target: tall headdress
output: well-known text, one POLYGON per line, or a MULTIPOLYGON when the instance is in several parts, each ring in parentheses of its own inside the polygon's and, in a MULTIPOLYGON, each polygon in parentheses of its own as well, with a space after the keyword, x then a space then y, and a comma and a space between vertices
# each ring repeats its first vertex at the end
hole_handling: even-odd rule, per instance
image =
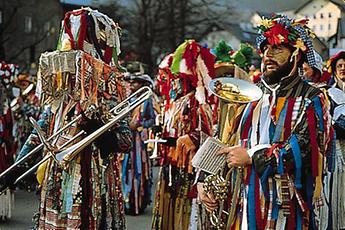
POLYGON ((66 13, 63 21, 59 39, 58 42, 58 50, 67 51, 72 49, 77 50, 81 50, 111 65, 118 65, 117 60, 118 56, 120 53, 120 42, 121 28, 112 19, 98 11, 90 8, 81 8, 83 9, 74 10, 66 13))
POLYGON ((205 104, 209 95, 207 87, 209 83, 215 76, 214 66, 215 60, 215 56, 211 54, 209 49, 204 47, 199 44, 194 40, 188 40, 182 44, 175 50, 174 54, 170 69, 172 73, 175 77, 180 79, 184 81, 183 87, 185 91, 188 88, 192 89, 196 89, 195 97, 200 104, 205 104))

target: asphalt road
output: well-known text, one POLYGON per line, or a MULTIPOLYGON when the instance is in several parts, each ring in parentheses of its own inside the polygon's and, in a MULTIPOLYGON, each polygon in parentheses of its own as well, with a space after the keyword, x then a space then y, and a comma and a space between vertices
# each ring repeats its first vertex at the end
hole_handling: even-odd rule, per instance
MULTIPOLYGON (((11 219, 4 222, 0 222, 0 230, 28 230, 32 228, 32 217, 35 212, 37 212, 39 203, 38 197, 34 192, 28 193, 29 192, 19 190, 15 192, 14 207, 11 219)), ((151 229, 151 225, 152 209, 153 205, 151 202, 151 206, 148 207, 142 215, 138 216, 126 216, 126 224, 128 230, 147 230, 151 229)), ((153 173, 154 171, 154 182, 153 189, 156 189, 158 168, 154 168, 153 173)))

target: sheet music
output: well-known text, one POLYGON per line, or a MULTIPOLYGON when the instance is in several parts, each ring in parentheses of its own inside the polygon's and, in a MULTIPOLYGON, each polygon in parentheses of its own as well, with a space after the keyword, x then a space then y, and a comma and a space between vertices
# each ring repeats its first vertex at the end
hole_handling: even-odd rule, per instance
POLYGON ((192 166, 208 173, 215 174, 219 171, 218 170, 224 167, 226 158, 226 154, 220 155, 216 155, 217 152, 222 148, 226 147, 227 146, 216 139, 212 137, 208 137, 205 141, 201 146, 195 155, 192 160, 192 166))

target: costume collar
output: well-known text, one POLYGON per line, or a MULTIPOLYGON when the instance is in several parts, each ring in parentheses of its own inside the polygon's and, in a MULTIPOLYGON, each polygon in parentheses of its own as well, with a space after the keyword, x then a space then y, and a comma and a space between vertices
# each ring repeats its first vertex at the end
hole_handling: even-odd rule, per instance
POLYGON ((264 74, 261 78, 261 80, 264 86, 268 89, 273 92, 274 91, 279 90, 277 89, 284 90, 288 90, 292 88, 298 84, 299 82, 300 84, 301 79, 300 77, 296 75, 292 75, 286 76, 282 78, 279 84, 271 84, 271 85, 267 83, 264 79, 264 74))
POLYGON ((338 77, 334 75, 334 78, 335 82, 333 86, 333 87, 337 87, 343 91, 345 92, 345 82, 339 79, 338 78, 338 77))

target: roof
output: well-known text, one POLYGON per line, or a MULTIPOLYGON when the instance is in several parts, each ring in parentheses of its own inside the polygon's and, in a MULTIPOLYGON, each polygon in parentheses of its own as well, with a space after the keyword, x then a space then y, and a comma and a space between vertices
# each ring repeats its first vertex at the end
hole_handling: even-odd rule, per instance
POLYGON ((342 17, 338 19, 338 25, 337 34, 338 38, 345 38, 345 18, 343 17, 342 17))
POLYGON ((330 2, 331 2, 339 7, 340 9, 344 11, 345 9, 345 4, 344 0, 330 0, 330 2))
POLYGON ((90 6, 92 4, 92 0, 60 0, 60 3, 65 4, 77 5, 84 6, 90 6))
POLYGON ((267 0, 262 0, 258 1, 250 0, 240 0, 242 1, 235 0, 231 0, 228 2, 231 2, 236 8, 247 9, 251 9, 255 11, 263 12, 268 13, 272 13, 283 12, 293 10, 300 7, 305 4, 309 0, 291 0, 287 1, 267 0))
POLYGON ((314 0, 309 0, 307 1, 295 10, 294 13, 296 14, 306 7, 306 6, 312 2, 314 0))

